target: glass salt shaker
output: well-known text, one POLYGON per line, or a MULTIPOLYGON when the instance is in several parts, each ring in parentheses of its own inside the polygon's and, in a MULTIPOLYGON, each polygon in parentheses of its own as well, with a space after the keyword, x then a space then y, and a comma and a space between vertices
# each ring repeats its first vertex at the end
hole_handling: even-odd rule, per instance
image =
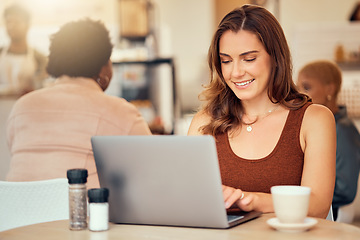
POLYGON ((71 169, 67 171, 67 175, 69 186, 69 226, 70 230, 82 230, 87 228, 87 196, 86 185, 87 181, 88 173, 87 169, 71 169))
POLYGON ((109 191, 107 188, 96 188, 88 190, 89 210, 90 219, 89 222, 89 230, 94 231, 103 231, 108 230, 109 226, 108 227, 109 217, 109 207, 108 203, 109 191))

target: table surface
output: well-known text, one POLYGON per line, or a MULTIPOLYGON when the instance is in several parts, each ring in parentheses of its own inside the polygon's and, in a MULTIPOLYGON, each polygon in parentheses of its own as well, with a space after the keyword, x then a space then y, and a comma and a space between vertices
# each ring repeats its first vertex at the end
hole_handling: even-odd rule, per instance
POLYGON ((91 239, 89 240, 118 239, 134 240, 143 239, 157 240, 166 239, 188 240, 197 239, 216 240, 227 239, 225 240, 253 239, 280 240, 284 239, 288 240, 297 239, 324 239, 328 240, 335 239, 360 239, 360 228, 348 224, 329 221, 322 219, 318 219, 318 223, 314 227, 307 231, 298 233, 289 233, 276 231, 266 223, 267 219, 274 217, 274 214, 264 214, 258 218, 229 229, 209 229, 182 227, 152 226, 115 224, 110 223, 110 227, 108 231, 100 232, 92 232, 88 230, 76 231, 69 230, 68 225, 68 220, 56 221, 26 226, 2 232, 0 232, 0 240, 7 240, 11 239, 18 240, 22 239, 33 240, 50 239, 55 240, 59 239, 64 240, 69 239, 74 240, 91 239))

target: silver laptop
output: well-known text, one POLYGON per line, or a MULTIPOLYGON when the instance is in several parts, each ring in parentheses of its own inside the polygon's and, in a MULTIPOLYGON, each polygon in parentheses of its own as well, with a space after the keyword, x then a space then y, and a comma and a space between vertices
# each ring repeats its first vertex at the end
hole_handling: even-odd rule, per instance
POLYGON ((228 216, 225 209, 215 142, 213 136, 178 136, 174 135, 168 136, 152 135, 154 136, 94 136, 91 140, 101 188, 105 187, 110 190, 109 203, 110 221, 114 223, 157 225, 214 228, 228 228, 258 217, 262 213, 256 212, 241 212, 241 214, 228 216))

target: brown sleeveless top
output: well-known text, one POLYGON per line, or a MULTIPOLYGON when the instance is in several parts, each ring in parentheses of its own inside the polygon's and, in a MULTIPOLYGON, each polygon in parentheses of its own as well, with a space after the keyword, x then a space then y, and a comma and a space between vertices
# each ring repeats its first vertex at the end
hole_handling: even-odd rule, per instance
POLYGON ((231 149, 227 133, 216 135, 216 142, 222 182, 222 184, 250 192, 259 192, 270 193, 271 186, 278 185, 300 185, 304 161, 304 154, 301 148, 300 141, 300 130, 305 110, 312 103, 308 103, 297 110, 290 110, 280 137, 273 151, 267 156, 261 159, 251 160, 245 159, 237 156, 231 149))

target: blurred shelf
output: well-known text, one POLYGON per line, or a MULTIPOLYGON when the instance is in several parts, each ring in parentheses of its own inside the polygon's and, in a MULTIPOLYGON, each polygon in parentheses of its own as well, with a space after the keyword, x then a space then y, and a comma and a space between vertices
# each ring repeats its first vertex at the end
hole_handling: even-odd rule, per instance
MULTIPOLYGON (((166 65, 170 67, 171 75, 169 79, 171 83, 172 87, 171 91, 172 95, 172 99, 169 100, 173 103, 172 122, 172 128, 170 132, 166 131, 167 134, 174 134, 176 128, 175 124, 177 124, 175 120, 179 118, 180 114, 180 102, 178 98, 177 90, 177 86, 175 70, 175 64, 173 58, 154 58, 156 59, 142 60, 131 60, 127 61, 123 60, 117 61, 112 61, 113 66, 116 67, 128 66, 135 65, 144 66, 148 69, 155 68, 160 65, 166 65)), ((152 84, 152 80, 149 80, 154 77, 150 71, 145 73, 149 79, 148 85, 149 84, 152 84)), ((155 108, 158 115, 158 110, 159 106, 156 105, 155 108)), ((136 98, 131 100, 137 100, 136 98)), ((149 88, 149 85, 148 86, 145 88, 149 88)), ((147 89, 148 93, 150 91, 147 89)), ((144 100, 143 98, 139 100, 144 100)), ((131 99, 126 99, 129 100, 131 99)))
POLYGON ((356 71, 360 70, 360 61, 354 61, 350 62, 337 62, 338 66, 343 70, 348 71, 356 71))
MULTIPOLYGON (((157 58, 155 59, 148 60, 144 60, 118 61, 113 61, 112 64, 115 65, 143 65, 148 66, 155 65, 168 64, 171 68, 172 75, 173 93, 173 100, 176 107, 179 103, 177 93, 177 85, 176 80, 174 59, 172 58, 157 58)), ((179 116, 178 112, 177 111, 174 113, 175 117, 179 116)))
POLYGON ((155 58, 157 59, 147 60, 142 60, 136 61, 138 60, 124 61, 113 61, 112 63, 115 65, 121 65, 134 64, 149 65, 166 64, 170 64, 173 68, 174 66, 174 62, 173 58, 155 58))

